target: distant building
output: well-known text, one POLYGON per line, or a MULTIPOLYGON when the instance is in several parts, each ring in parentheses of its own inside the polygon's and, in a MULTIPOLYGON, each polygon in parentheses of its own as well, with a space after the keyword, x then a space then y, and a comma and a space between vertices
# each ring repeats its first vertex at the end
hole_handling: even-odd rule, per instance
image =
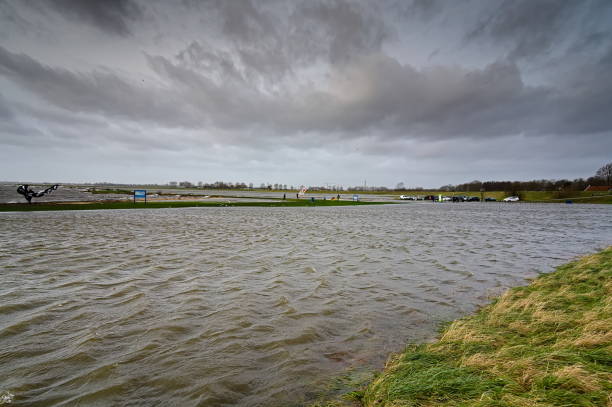
POLYGON ((608 192, 612 191, 612 186, 594 186, 588 185, 585 189, 584 191, 595 192, 608 192))

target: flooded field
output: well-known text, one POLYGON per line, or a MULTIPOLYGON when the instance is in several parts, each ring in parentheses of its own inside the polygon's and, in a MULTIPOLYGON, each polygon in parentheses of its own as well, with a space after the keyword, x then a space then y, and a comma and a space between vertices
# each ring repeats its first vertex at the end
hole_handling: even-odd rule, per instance
POLYGON ((400 350, 405 342, 432 339, 440 323, 472 312, 491 297, 577 255, 612 244, 612 206, 524 204, 444 204, 416 203, 407 205, 323 208, 204 208, 151 210, 0 213, 0 390, 12 393, 15 406, 87 405, 170 406, 272 406, 303 405, 325 390, 324 382, 351 369, 379 369, 390 352, 400 350))

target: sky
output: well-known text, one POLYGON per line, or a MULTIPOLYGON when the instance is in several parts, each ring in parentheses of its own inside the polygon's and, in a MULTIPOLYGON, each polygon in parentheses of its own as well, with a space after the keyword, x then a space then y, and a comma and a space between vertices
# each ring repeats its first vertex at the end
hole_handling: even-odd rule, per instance
POLYGON ((170 181, 272 183, 295 185, 364 185, 431 187, 480 180, 520 180, 588 177, 612 158, 612 1, 518 0, 413 1, 227 0, 140 1, 124 0, 0 0, 0 181, 69 182, 166 183, 170 181))

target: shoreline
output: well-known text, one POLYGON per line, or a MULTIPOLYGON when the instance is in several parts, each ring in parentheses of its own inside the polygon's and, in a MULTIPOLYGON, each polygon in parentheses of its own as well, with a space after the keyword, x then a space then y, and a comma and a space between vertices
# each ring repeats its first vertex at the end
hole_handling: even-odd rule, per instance
POLYGON ((103 201, 97 202, 77 201, 73 202, 23 203, 8 203, 0 204, 0 212, 23 212, 46 211, 83 210, 135 209, 187 208, 194 207, 322 207, 345 206, 372 205, 383 205, 388 203, 380 202, 348 201, 349 200, 327 200, 317 199, 313 201, 306 199, 294 200, 296 199, 288 199, 286 200, 278 200, 267 202, 247 202, 215 201, 187 200, 180 200, 176 201, 170 200, 148 201, 147 203, 122 200, 120 201, 103 201))
MULTIPOLYGON (((553 272, 540 275, 528 285, 509 289, 500 297, 474 314, 454 321, 443 331, 436 342, 424 344, 409 344, 404 352, 391 356, 381 374, 360 391, 349 393, 346 399, 357 400, 367 407, 402 406, 528 406, 572 405, 591 406, 610 405, 609 395, 612 388, 612 330, 612 245, 600 252, 582 257, 558 267, 553 272)), ((341 402, 328 402, 327 406, 347 405, 341 402)))

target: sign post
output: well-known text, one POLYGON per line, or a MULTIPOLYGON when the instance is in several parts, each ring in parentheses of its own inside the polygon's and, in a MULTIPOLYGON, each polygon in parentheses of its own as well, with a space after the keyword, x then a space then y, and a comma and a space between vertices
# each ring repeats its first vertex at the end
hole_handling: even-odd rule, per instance
POLYGON ((145 190, 134 190, 134 196, 133 194, 134 203, 136 203, 136 199, 139 198, 144 198, 144 199, 145 205, 147 201, 146 199, 147 195, 147 191, 145 190))

